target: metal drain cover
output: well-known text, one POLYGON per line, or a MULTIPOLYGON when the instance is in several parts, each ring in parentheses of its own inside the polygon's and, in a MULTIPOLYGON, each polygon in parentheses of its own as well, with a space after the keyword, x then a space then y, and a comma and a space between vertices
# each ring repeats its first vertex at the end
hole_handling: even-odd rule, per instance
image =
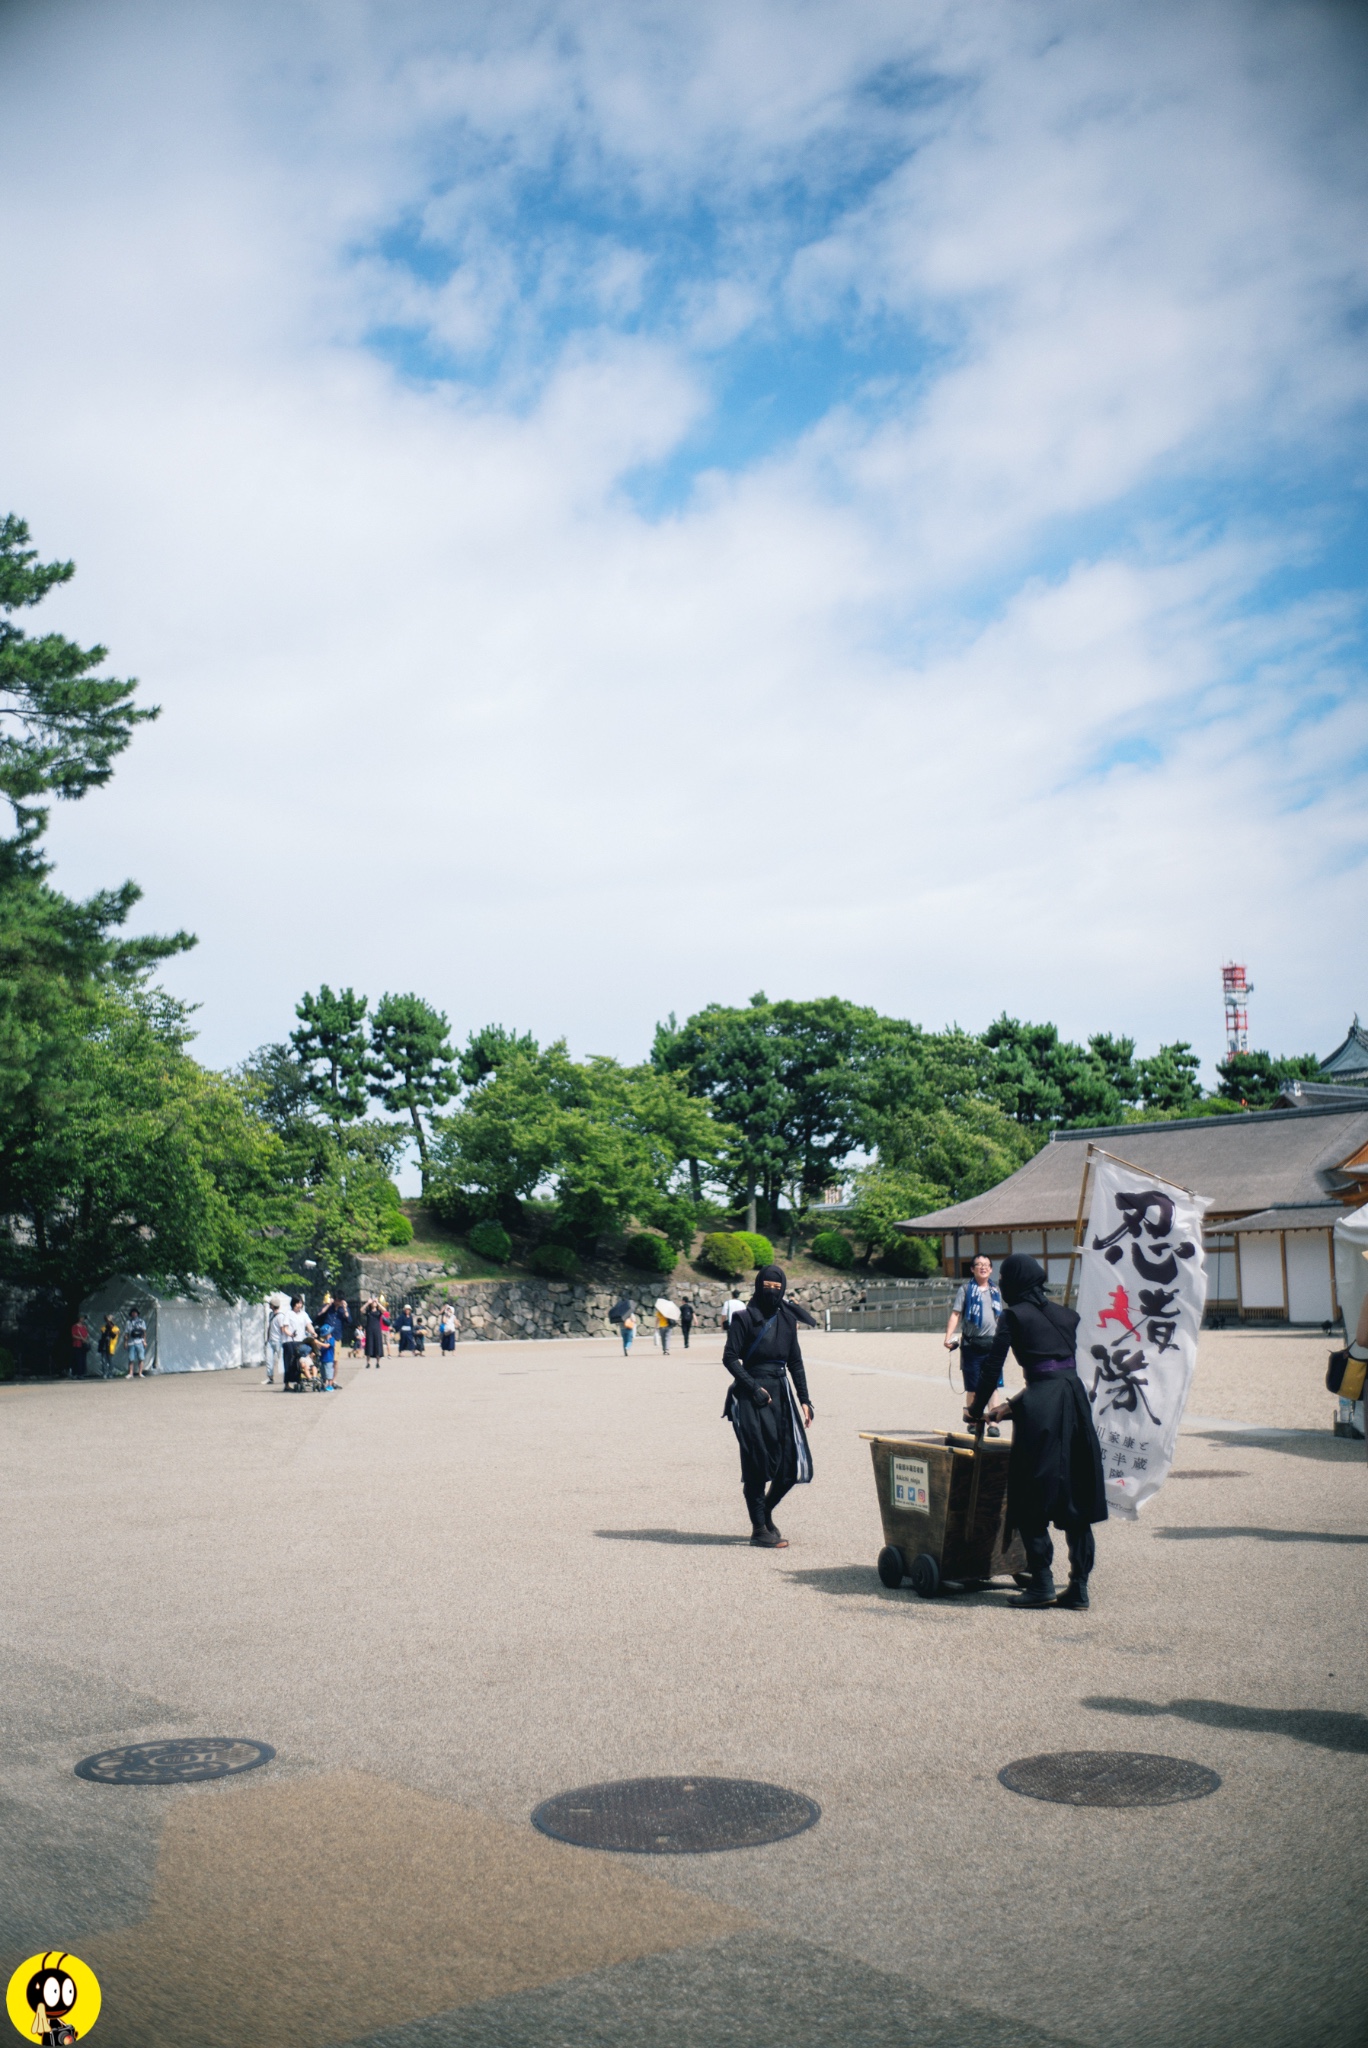
POLYGON ((997 1773, 1002 1784, 1013 1791, 1035 1799, 1078 1806, 1120 1808, 1167 1805, 1205 1797, 1217 1790, 1222 1781, 1217 1773, 1187 1760, 1154 1753, 1123 1751, 1046 1753, 1010 1763, 997 1773))
POLYGON ((753 1847, 788 1838, 814 1825, 821 1809, 807 1797, 774 1785, 752 1781, 704 1777, 661 1777, 609 1782, 562 1794, 539 1805, 531 1822, 544 1833, 562 1841, 602 1850, 656 1854, 690 1854, 753 1847))
POLYGON ((270 1745, 249 1739, 215 1737, 178 1739, 122 1746, 85 1758, 74 1767, 76 1776, 97 1783, 121 1785, 159 1785, 207 1782, 256 1768, 270 1761, 277 1754, 270 1745))

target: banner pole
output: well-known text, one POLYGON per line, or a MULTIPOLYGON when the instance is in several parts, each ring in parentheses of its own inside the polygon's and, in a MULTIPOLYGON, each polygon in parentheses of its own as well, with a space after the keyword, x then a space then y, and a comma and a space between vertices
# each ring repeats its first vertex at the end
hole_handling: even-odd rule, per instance
POLYGON ((1094 1152, 1099 1149, 1090 1140, 1086 1149, 1084 1167, 1081 1179, 1079 1199, 1066 1286, 1066 1306, 1070 1305, 1073 1294, 1075 1266, 1082 1248, 1081 1242, 1084 1232, 1086 1199, 1094 1152))

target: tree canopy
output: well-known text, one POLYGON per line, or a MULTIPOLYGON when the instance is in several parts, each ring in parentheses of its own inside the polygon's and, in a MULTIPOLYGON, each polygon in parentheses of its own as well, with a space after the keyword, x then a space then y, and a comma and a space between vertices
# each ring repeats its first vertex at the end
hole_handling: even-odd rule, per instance
POLYGON ((420 1161, 423 1186, 426 1193, 429 1173, 429 1149, 425 1116, 451 1099, 458 1083, 447 1018, 414 993, 383 996, 376 1005, 371 1021, 370 1092, 392 1113, 406 1114, 411 1122, 420 1161))

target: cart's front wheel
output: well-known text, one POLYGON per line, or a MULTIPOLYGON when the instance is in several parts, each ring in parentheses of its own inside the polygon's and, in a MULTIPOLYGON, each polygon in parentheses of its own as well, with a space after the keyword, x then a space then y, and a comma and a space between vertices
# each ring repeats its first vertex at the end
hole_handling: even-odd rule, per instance
POLYGON ((906 1575, 906 1563, 902 1551, 894 1546, 886 1546, 880 1551, 877 1563, 878 1574, 884 1586, 893 1589, 900 1588, 906 1575))
POLYGON ((938 1593, 940 1585, 940 1572, 936 1559, 929 1554, 923 1553, 914 1560, 910 1569, 910 1577, 915 1591, 924 1598, 932 1598, 938 1593))

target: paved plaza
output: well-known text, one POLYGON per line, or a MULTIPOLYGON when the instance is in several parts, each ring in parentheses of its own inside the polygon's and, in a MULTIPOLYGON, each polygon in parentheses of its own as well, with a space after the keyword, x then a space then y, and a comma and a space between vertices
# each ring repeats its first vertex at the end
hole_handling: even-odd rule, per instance
POLYGON ((1365 2040, 1368 1502, 1364 1447, 1331 1437, 1322 1340, 1273 1332, 1206 1335, 1175 1476, 1138 1524, 1102 1528, 1091 1611, 1011 1612, 1007 1587, 926 1601, 878 1583, 879 1516, 864 1429, 953 1427, 960 1410, 936 1337, 811 1335, 816 1480, 779 1509, 787 1551, 750 1548, 715 1332, 668 1357, 603 1341, 487 1345, 343 1372, 339 1395, 288 1398, 252 1373, 0 1388, 4 1534, 3 1965, 55 1944, 88 1960, 104 1984, 101 2048, 172 2041, 202 2048, 979 2048, 1132 2048, 1348 2048, 1365 2040), (546 1839, 528 1821, 542 1799, 602 1780, 685 1773, 769 1780, 818 1802, 818 1825, 768 1847, 696 1856, 608 1855, 546 1839), (1076 1809, 1017 1796, 998 1782, 1002 1765, 1048 1750, 1158 1750, 1221 1774, 1213 1796, 1153 1810, 1076 1809), (86 1783, 74 1764, 115 1744, 191 1734, 255 1738, 277 1752, 265 1767, 215 1785, 173 1788, 86 1783))

